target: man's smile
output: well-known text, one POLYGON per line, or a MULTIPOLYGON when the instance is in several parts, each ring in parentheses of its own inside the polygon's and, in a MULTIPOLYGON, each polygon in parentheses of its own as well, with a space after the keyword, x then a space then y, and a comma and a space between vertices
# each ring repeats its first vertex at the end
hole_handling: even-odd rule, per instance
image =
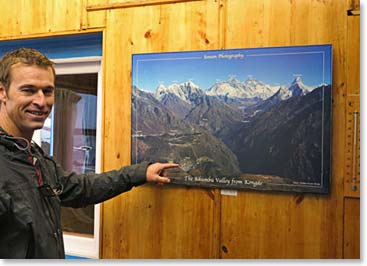
POLYGON ((40 111, 26 110, 26 113, 31 114, 33 116, 40 118, 47 118, 47 117, 49 113, 50 112, 44 111, 40 111))

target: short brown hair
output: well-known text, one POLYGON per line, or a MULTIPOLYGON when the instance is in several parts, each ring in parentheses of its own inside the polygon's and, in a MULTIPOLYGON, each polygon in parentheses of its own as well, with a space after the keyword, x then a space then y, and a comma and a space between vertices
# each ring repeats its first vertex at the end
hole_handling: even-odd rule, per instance
POLYGON ((21 48, 16 50, 11 51, 4 55, 0 61, 0 82, 2 83, 6 90, 9 88, 11 80, 10 72, 11 66, 15 64, 20 63, 28 65, 34 65, 47 69, 45 68, 51 67, 51 68, 55 77, 54 63, 51 61, 43 54, 37 50, 29 48, 21 48))

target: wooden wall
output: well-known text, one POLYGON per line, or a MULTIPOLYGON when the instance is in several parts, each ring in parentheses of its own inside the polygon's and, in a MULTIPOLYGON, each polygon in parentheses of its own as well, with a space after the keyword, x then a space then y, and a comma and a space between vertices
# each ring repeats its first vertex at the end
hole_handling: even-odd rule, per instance
POLYGON ((347 17, 346 52, 346 74, 347 72, 346 105, 345 111, 346 117, 346 137, 344 154, 346 154, 346 159, 344 165, 345 174, 344 175, 344 228, 343 257, 348 259, 355 258, 360 258, 360 162, 360 132, 359 128, 360 120, 360 58, 360 19, 359 12, 360 10, 359 1, 355 0, 349 0, 348 3, 349 16, 347 17), (356 118, 357 125, 354 123, 356 118), (355 143, 358 145, 353 145, 355 143))
POLYGON ((359 60, 359 16, 346 11, 359 9, 359 2, 351 0, 204 0, 200 1, 144 0, 115 1, 111 0, 12 0, 0 0, 2 19, 0 26, 0 40, 48 36, 95 31, 103 31, 103 104, 103 169, 107 170, 130 164, 131 94, 131 54, 139 53, 278 46, 320 44, 333 44, 333 89, 332 176, 331 191, 329 195, 240 191, 237 196, 222 196, 219 189, 189 188, 168 186, 160 187, 145 185, 104 203, 102 208, 101 245, 101 258, 345 258, 359 258, 359 195, 349 195, 346 177, 347 121, 348 117, 347 104, 352 99, 354 104, 359 103, 359 79, 355 67, 359 60), (352 43, 355 50, 348 49, 352 43))

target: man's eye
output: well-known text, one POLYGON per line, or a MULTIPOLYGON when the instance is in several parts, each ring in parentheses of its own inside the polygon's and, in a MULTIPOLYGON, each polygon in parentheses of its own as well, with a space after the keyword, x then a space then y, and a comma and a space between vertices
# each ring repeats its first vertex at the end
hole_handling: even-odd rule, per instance
POLYGON ((25 87, 21 89, 22 92, 29 93, 33 93, 34 90, 33 89, 28 87, 25 87))
POLYGON ((54 90, 50 88, 51 89, 47 89, 43 90, 44 95, 51 96, 53 95, 54 90))

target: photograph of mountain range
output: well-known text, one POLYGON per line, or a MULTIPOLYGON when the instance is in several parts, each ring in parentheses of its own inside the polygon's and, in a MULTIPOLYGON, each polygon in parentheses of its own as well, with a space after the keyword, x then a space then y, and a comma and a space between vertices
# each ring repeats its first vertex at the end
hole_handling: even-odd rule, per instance
POLYGON ((246 189, 280 191, 322 193, 328 193, 330 180, 330 157, 332 62, 332 45, 301 46, 241 49, 141 54, 133 54, 132 62, 132 163, 147 161, 174 162, 180 165, 178 169, 167 171, 166 175, 170 177, 172 184, 189 186, 214 187, 225 189, 246 189))

